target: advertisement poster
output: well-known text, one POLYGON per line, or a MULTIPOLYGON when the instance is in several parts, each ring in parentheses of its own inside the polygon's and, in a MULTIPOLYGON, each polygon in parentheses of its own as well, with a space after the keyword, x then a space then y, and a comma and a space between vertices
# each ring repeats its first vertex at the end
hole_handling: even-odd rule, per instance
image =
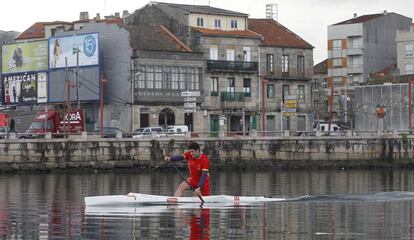
POLYGON ((46 71, 48 68, 48 56, 47 51, 48 41, 37 41, 35 42, 22 43, 8 44, 2 46, 2 73, 5 74, 25 72, 32 71, 46 71))
POLYGON ((17 74, 13 75, 3 76, 4 92, 4 104, 14 104, 26 102, 32 102, 37 101, 37 73, 30 74, 17 74))
POLYGON ((43 103, 47 102, 47 77, 46 73, 38 73, 37 88, 37 102, 39 103, 43 103))
POLYGON ((73 36, 51 37, 49 40, 49 66, 51 69, 58 68, 65 68, 66 64, 65 59, 67 59, 68 67, 75 67, 77 64, 77 53, 79 53, 79 66, 91 66, 99 64, 98 43, 98 33, 93 33, 89 34, 85 34, 73 36))

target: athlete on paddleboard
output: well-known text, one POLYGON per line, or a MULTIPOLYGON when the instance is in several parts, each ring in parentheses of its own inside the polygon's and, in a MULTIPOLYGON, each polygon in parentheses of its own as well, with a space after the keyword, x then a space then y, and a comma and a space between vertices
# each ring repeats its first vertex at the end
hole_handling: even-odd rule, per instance
POLYGON ((187 160, 190 176, 179 185, 173 197, 181 197, 184 191, 190 190, 190 189, 194 190, 194 195, 199 196, 210 196, 210 191, 209 168, 210 162, 206 154, 201 151, 198 143, 194 142, 190 142, 188 147, 188 151, 181 155, 174 156, 170 157, 165 155, 164 160, 174 162, 183 160, 187 160))

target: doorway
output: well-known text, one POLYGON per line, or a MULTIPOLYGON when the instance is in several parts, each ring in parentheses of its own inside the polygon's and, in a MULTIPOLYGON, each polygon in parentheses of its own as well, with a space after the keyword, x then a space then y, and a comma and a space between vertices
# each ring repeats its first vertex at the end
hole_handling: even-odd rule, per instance
POLYGON ((159 126, 163 127, 165 129, 168 127, 166 126, 175 125, 175 117, 174 113, 171 109, 167 108, 165 108, 160 112, 159 117, 159 126))

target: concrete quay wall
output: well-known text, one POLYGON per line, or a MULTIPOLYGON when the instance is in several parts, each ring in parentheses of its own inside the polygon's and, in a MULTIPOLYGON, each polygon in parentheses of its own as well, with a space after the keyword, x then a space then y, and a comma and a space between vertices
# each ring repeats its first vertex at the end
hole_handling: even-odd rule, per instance
MULTIPOLYGON (((353 167, 357 168, 374 167, 409 167, 414 166, 414 137, 399 136, 391 137, 288 137, 280 138, 262 137, 224 138, 193 138, 201 145, 203 150, 210 158, 212 167, 235 167, 248 168, 252 167, 307 168, 330 168, 353 167)), ((191 139, 187 138, 127 139, 105 139, 87 136, 79 136, 66 139, 0 139, 0 171, 71 169, 91 168, 96 169, 127 168, 137 167, 148 168, 159 167, 164 163, 162 159, 164 155, 178 154, 184 151, 191 139)))

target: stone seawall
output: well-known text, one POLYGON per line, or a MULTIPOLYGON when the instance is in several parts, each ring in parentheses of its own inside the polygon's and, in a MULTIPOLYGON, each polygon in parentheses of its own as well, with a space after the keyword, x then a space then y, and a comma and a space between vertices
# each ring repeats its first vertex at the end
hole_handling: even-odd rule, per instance
MULTIPOLYGON (((223 138, 201 138, 193 139, 201 144, 204 152, 210 157, 212 167, 240 167, 244 168, 257 167, 282 167, 301 168, 352 167, 362 168, 367 167, 389 167, 398 166, 409 167, 414 166, 413 142, 414 138, 403 136, 391 137, 308 137, 304 138, 298 137, 275 138, 265 137, 223 138)), ((77 138, 63 139, 0 139, 0 171, 39 170, 91 168, 92 169, 129 168, 135 167, 150 168, 159 166, 162 162, 163 155, 178 154, 184 151, 190 139, 186 138, 134 139, 104 139, 87 136, 78 136, 77 138)))

